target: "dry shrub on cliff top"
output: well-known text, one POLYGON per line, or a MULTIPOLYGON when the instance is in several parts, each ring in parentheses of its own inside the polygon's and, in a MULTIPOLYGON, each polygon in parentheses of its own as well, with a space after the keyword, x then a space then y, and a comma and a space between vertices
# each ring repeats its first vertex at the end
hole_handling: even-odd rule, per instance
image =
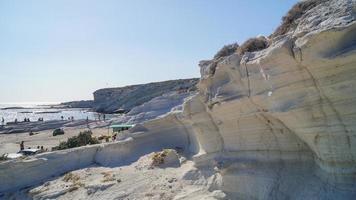
POLYGON ((214 59, 216 59, 227 56, 232 55, 235 51, 236 53, 236 51, 239 46, 237 43, 233 43, 233 44, 226 45, 222 48, 214 55, 214 59))
POLYGON ((293 28, 297 26, 296 20, 298 19, 304 14, 311 9, 322 3, 328 1, 326 0, 307 0, 299 2, 292 7, 284 17, 282 17, 282 22, 280 26, 275 30, 275 32, 270 35, 270 37, 274 37, 285 34, 293 28))
POLYGON ((266 48, 270 45, 269 44, 267 40, 264 36, 259 36, 261 37, 251 38, 246 41, 237 49, 237 53, 241 55, 242 55, 246 52, 252 52, 261 50, 266 48))

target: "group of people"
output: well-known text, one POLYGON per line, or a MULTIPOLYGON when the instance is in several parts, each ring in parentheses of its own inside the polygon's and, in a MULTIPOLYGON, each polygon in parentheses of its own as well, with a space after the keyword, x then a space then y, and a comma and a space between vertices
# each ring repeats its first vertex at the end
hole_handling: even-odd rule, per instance
MULTIPOLYGON (((2 116, 1 123, 1 125, 4 126, 5 124, 5 120, 2 116)), ((31 122, 30 118, 26 118, 26 116, 23 121, 24 122, 31 122)), ((38 121, 44 121, 43 117, 39 117, 41 118, 38 118, 38 121)), ((15 125, 17 122, 18 124, 18 120, 16 117, 14 120, 15 125)))
MULTIPOLYGON (((46 149, 48 148, 44 149, 44 146, 37 146, 37 150, 38 148, 41 152, 48 151, 48 149, 46 149)), ((20 151, 25 149, 24 142, 25 141, 21 141, 20 146, 20 151)), ((31 147, 28 148, 31 149, 31 147)))
MULTIPOLYGON (((30 118, 24 118, 24 122, 30 122, 30 118)), ((39 117, 41 118, 38 118, 38 121, 44 121, 43 117, 39 117)), ((15 119, 15 122, 17 122, 17 119, 15 119)))
POLYGON ((98 118, 100 122, 101 120, 101 115, 104 122, 106 120, 106 116, 107 115, 103 114, 98 113, 98 118))
MULTIPOLYGON (((67 119, 71 121, 74 121, 74 117, 72 116, 67 118, 67 119)), ((64 120, 64 116, 61 116, 61 120, 64 120)))
POLYGON ((30 122, 30 119, 28 118, 24 118, 24 122, 30 122))

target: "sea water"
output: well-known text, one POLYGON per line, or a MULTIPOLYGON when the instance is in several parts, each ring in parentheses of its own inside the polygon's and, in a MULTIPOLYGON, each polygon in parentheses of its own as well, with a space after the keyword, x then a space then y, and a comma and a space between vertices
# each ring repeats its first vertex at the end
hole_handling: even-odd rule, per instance
POLYGON ((23 121, 25 117, 28 118, 32 121, 36 121, 41 118, 46 121, 51 120, 61 120, 62 115, 65 120, 72 117, 76 120, 79 119, 87 119, 93 120, 97 119, 99 114, 95 112, 90 111, 90 109, 76 108, 53 108, 53 105, 58 105, 58 103, 48 102, 32 102, 30 103, 0 103, 0 124, 3 117, 6 123, 9 122, 14 122, 15 118, 19 121, 23 121))

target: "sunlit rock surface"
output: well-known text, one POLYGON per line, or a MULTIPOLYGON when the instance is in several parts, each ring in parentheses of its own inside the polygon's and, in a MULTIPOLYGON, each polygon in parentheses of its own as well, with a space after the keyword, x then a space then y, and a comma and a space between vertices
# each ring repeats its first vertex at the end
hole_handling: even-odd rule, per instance
POLYGON ((178 111, 182 110, 182 106, 184 99, 194 95, 198 92, 193 91, 189 92, 185 91, 180 92, 175 91, 171 91, 164 94, 160 96, 156 97, 149 101, 139 106, 137 106, 132 109, 127 113, 122 115, 115 119, 113 123, 117 123, 118 124, 122 123, 131 124, 141 123, 148 120, 154 119, 161 116, 166 114, 172 111, 178 111))
POLYGON ((100 89, 94 92, 94 96, 93 109, 98 112, 112 113, 117 111, 119 109, 126 112, 130 111, 134 107, 141 105, 155 98, 167 93, 175 91, 183 93, 184 92, 188 92, 196 90, 195 86, 199 79, 195 78, 191 79, 183 79, 173 80, 143 84, 126 86, 125 87, 109 88, 100 89))
POLYGON ((209 61, 200 61, 201 79, 198 86, 199 94, 186 99, 181 112, 176 111, 162 117, 137 125, 120 142, 40 155, 31 160, 8 162, 0 165, 0 193, 31 185, 30 180, 36 179, 34 185, 57 174, 89 166, 94 163, 105 166, 118 166, 130 164, 145 154, 165 148, 173 148, 184 152, 190 160, 194 161, 195 167, 187 169, 179 179, 197 187, 206 188, 202 190, 193 190, 187 185, 183 196, 177 195, 175 199, 200 199, 205 197, 201 192, 210 193, 209 199, 355 199, 356 195, 356 58, 356 27, 355 16, 356 8, 354 0, 331 0, 321 2, 298 18, 295 26, 285 34, 270 38, 270 46, 263 50, 241 54, 236 53, 209 61), (78 155, 82 155, 76 164, 67 165, 61 164, 68 159, 74 159, 78 155), (44 174, 34 166, 49 166, 44 174), (51 167, 56 165, 62 166, 61 170, 51 167), (18 173, 26 171, 25 175, 18 173))

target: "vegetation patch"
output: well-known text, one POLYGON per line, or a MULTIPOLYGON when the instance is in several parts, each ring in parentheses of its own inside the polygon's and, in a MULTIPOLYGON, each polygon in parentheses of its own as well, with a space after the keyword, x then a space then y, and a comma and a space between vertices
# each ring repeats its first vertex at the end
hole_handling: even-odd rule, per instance
POLYGON ((298 19, 304 14, 308 11, 320 4, 327 1, 328 0, 308 0, 306 1, 301 1, 294 5, 282 19, 282 22, 280 26, 276 29, 274 33, 270 35, 271 38, 274 37, 285 34, 296 27, 297 25, 296 20, 298 19))
POLYGON ((239 46, 237 43, 233 43, 233 44, 226 45, 221 48, 214 56, 214 59, 219 59, 219 58, 228 56, 233 54, 234 53, 235 53, 239 46))
POLYGON ((169 149, 164 149, 164 150, 160 152, 156 152, 153 154, 152 159, 151 166, 158 166, 164 164, 165 160, 165 159, 171 150, 169 149))
POLYGON ((81 182, 80 181, 80 176, 72 173, 70 172, 68 173, 64 176, 62 180, 65 182, 71 182, 72 184, 68 190, 68 192, 71 192, 77 190, 81 187, 83 187, 86 185, 81 182))
POLYGON ((115 181, 116 179, 115 180, 115 175, 111 174, 113 173, 107 172, 103 172, 101 173, 103 176, 103 180, 102 178, 101 182, 106 182, 115 181))
POLYGON ((164 163, 164 159, 167 155, 168 153, 169 152, 165 150, 161 152, 155 152, 153 156, 152 157, 152 161, 151 165, 154 166, 158 166, 164 163))
POLYGON ((62 142, 58 145, 60 146, 53 147, 52 150, 60 150, 72 148, 88 145, 94 144, 98 144, 100 142, 94 137, 92 137, 92 132, 90 131, 83 131, 85 132, 80 132, 78 136, 74 136, 70 138, 65 142, 62 142))
POLYGON ((64 176, 62 180, 65 182, 75 182, 80 180, 80 176, 77 175, 70 172, 68 173, 64 176))
POLYGON ((261 50, 266 49, 269 45, 268 39, 263 36, 259 36, 261 37, 251 38, 246 41, 237 49, 237 53, 241 55, 242 55, 247 52, 252 52, 261 50))

